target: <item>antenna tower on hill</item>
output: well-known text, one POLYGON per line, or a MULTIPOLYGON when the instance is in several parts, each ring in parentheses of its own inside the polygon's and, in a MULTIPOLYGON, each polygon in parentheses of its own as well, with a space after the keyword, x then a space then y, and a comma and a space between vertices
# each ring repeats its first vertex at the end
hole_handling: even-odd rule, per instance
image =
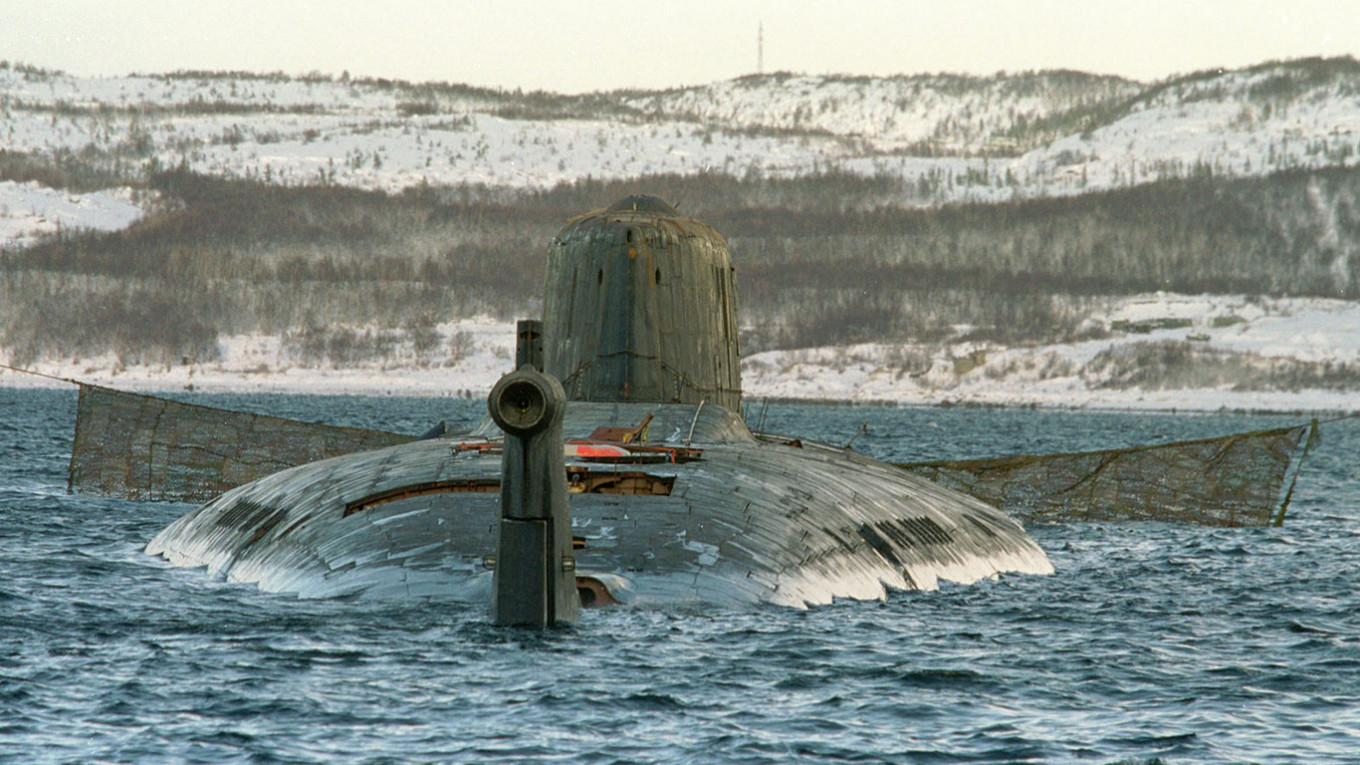
POLYGON ((758 59, 757 74, 763 74, 763 21, 758 23, 758 59))

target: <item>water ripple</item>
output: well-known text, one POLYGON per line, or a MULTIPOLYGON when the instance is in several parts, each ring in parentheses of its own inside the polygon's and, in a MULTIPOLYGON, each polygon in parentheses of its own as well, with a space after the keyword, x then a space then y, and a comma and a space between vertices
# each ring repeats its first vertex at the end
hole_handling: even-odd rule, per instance
MULTIPOLYGON (((1234 762, 1341 763, 1352 761, 1360 697, 1360 537, 1356 529, 1360 427, 1333 427, 1300 480, 1291 517, 1281 529, 1217 530, 1146 524, 1035 527, 1032 532, 1059 569, 1053 577, 1012 577, 925 593, 892 593, 885 602, 840 602, 813 610, 676 608, 591 611, 573 628, 540 633, 495 627, 478 604, 428 602, 302 601, 172 568, 140 554, 145 540, 187 508, 65 496, 65 451, 75 397, 60 392, 0 390, 8 414, 0 471, 0 524, 7 547, 0 557, 0 763, 135 762, 262 763, 584 762, 589 763, 777 763, 822 761, 944 763, 1071 762, 1134 765, 1234 762)), ((854 430, 870 415, 894 434, 867 440, 883 456, 925 452, 945 456, 974 437, 1003 448, 1043 442, 1080 448, 1114 432, 1188 438, 1263 426, 1269 418, 917 410, 814 407, 787 411, 799 427, 854 430)), ((292 396, 287 414, 322 421, 335 401, 292 396)), ((379 420, 406 401, 346 401, 379 420)))

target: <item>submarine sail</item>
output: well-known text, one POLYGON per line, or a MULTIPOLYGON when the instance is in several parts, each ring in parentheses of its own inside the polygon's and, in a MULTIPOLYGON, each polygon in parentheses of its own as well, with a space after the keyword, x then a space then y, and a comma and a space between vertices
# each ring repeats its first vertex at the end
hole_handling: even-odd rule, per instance
POLYGON ((704 223, 680 215, 672 206, 655 197, 632 195, 603 210, 574 219, 555 236, 548 250, 544 320, 545 371, 559 378, 573 401, 635 401, 697 404, 702 401, 740 412, 740 367, 734 270, 724 238, 704 223))

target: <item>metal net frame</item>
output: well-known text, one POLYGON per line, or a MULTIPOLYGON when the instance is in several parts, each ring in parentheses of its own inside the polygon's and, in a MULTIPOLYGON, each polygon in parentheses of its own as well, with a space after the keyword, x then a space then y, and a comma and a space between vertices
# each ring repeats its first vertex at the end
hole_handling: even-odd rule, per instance
MULTIPOLYGON (((899 463, 898 467, 987 502, 1026 523, 1155 521, 1220 526, 1261 526, 1282 524, 1300 466, 1310 447, 1318 440, 1318 420, 1292 426, 1167 444, 1064 454, 1010 456, 1001 458, 899 463)), ((407 442, 414 437, 383 431, 341 427, 209 407, 71 381, 80 386, 76 430, 70 465, 70 491, 133 500, 206 501, 231 488, 306 462, 407 442)))
POLYGON ((411 436, 367 429, 333 426, 197 405, 80 383, 76 425, 69 475, 69 491, 95 495, 140 500, 181 501, 206 501, 229 489, 292 466, 349 453, 388 446, 412 440, 411 436))
POLYGON ((899 467, 990 503, 1024 522, 1048 523, 1057 522, 1157 521, 1219 526, 1256 526, 1282 524, 1300 464, 1318 437, 1317 420, 1299 425, 1167 444, 1055 455, 1025 455, 988 459, 902 463, 899 467))

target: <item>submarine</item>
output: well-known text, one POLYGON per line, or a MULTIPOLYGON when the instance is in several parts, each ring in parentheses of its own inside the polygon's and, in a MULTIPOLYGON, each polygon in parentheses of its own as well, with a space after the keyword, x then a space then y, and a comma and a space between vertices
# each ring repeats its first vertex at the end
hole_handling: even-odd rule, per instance
POLYGON ((1053 564, 1017 521, 987 503, 862 454, 801 437, 753 432, 743 420, 735 270, 723 236, 656 197, 632 196, 568 221, 548 245, 542 320, 519 322, 515 369, 491 391, 488 415, 470 431, 433 433, 419 439, 296 465, 234 487, 173 522, 150 541, 145 550, 177 566, 206 567, 211 575, 301 597, 491 598, 498 582, 518 577, 514 567, 551 570, 550 594, 569 618, 575 607, 626 604, 776 605, 803 608, 842 599, 884 599, 891 590, 931 590, 943 582, 969 583, 1006 574, 1051 574, 1053 564), (508 505, 536 495, 546 507, 521 545, 508 505), (548 412, 552 427, 535 431, 548 412))

